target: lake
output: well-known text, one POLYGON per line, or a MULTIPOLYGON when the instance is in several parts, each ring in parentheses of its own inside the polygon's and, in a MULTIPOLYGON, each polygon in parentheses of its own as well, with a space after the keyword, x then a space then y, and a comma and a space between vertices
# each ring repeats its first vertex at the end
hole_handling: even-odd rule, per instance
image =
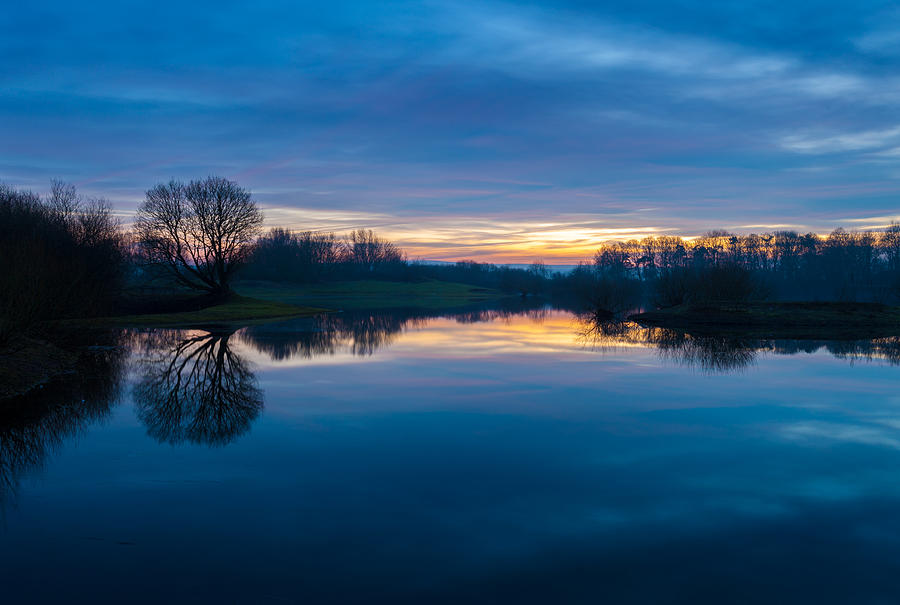
POLYGON ((172 330, 118 333, 119 348, 97 347, 91 369, 67 384, 48 386, 23 410, 6 411, 0 419, 0 574, 4 602, 156 602, 290 603, 294 602, 487 603, 894 603, 900 600, 900 342, 893 340, 850 342, 737 341, 590 323, 562 310, 491 310, 460 313, 355 313, 253 326, 230 334, 172 330))

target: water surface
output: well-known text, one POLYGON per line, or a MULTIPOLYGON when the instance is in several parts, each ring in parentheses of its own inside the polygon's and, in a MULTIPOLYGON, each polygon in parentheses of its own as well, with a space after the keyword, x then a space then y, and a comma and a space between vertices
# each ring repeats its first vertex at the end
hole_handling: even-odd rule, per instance
POLYGON ((197 330, 121 333, 122 350, 101 349, 92 372, 75 382, 46 389, 27 412, 5 412, 0 419, 0 567, 5 602, 60 602, 60 597, 97 602, 531 602, 692 603, 753 602, 900 603, 900 391, 900 344, 893 340, 835 343, 704 339, 632 326, 596 326, 560 310, 450 314, 353 314, 256 326, 229 334, 197 330))

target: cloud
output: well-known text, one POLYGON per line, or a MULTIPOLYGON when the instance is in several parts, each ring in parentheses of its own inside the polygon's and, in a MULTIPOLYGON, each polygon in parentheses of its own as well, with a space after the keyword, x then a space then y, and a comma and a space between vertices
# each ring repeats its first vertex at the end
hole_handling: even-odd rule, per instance
POLYGON ((880 14, 871 20, 873 24, 864 34, 856 37, 853 41, 856 47, 863 52, 881 56, 900 55, 900 11, 895 10, 880 14))
POLYGON ((784 4, 762 15, 743 6, 699 3, 689 7, 601 5, 567 9, 552 3, 348 3, 340 8, 271 1, 251 10, 240 5, 146 3, 140 10, 113 4, 96 12, 65 2, 48 11, 24 2, 10 9, 0 27, 0 180, 40 190, 54 177, 77 181, 87 195, 107 196, 125 213, 155 181, 221 173, 249 187, 274 217, 300 228, 346 229, 361 225, 390 231, 423 256, 525 259, 540 255, 573 258, 605 238, 667 232, 694 235, 715 227, 785 225, 827 233, 852 206, 855 216, 887 216, 896 208, 896 150, 900 148, 895 108, 900 96, 897 66, 887 54, 874 55, 855 43, 879 29, 878 14, 867 8, 833 6, 827 13, 784 4), (486 238, 480 250, 469 233, 486 238), (812 12, 824 21, 798 19, 812 12))
POLYGON ((577 15, 534 9, 524 9, 508 3, 454 10, 443 20, 445 32, 454 43, 440 55, 444 60, 472 62, 476 56, 483 66, 507 71, 520 76, 561 78, 580 72, 597 73, 610 70, 644 70, 672 76, 709 77, 732 79, 765 77, 784 72, 794 64, 793 59, 767 54, 748 54, 735 46, 682 35, 672 35, 658 30, 577 15))
POLYGON ((783 137, 781 141, 781 146, 788 150, 800 153, 821 154, 877 149, 900 141, 900 126, 893 126, 888 128, 822 136, 808 135, 791 135, 783 137))

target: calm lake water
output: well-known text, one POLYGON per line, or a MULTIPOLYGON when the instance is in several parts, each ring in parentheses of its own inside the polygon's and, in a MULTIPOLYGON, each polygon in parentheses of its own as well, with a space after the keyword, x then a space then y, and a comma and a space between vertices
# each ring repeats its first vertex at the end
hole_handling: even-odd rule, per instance
POLYGON ((127 352, 98 348, 93 367, 74 384, 45 389, 27 412, 6 412, 0 419, 0 576, 3 602, 175 602, 274 603, 309 602, 772 603, 898 603, 900 594, 900 342, 831 343, 706 340, 628 326, 595 326, 561 310, 432 316, 402 314, 344 315, 251 327, 229 335, 180 330, 122 334, 127 352))

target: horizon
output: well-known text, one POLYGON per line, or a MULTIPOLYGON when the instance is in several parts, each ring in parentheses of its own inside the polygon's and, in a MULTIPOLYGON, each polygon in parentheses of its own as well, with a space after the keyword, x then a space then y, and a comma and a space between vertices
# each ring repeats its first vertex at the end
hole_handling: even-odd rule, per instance
POLYGON ((267 214, 267 226, 342 232, 365 226, 398 243, 412 257, 506 263, 571 263, 587 258, 602 242, 665 235, 695 237, 712 228, 740 233, 792 230, 824 234, 839 226, 851 230, 880 229, 899 219, 897 200, 900 153, 900 121, 893 111, 900 94, 899 10, 881 2, 846 5, 712 6, 698 2, 677 7, 649 1, 589 6, 582 3, 346 3, 325 8, 273 2, 248 10, 238 6, 94 5, 89 12, 71 4, 16 5, 0 24, 0 125, 7 135, 0 149, 0 183, 45 193, 52 177, 75 183, 84 195, 108 198, 126 222, 154 182, 220 174, 250 189, 267 214))
MULTIPOLYGON (((722 231, 734 236, 771 235, 780 232, 792 232, 802 235, 812 234, 824 240, 834 231, 880 233, 900 222, 900 217, 883 217, 890 220, 885 224, 859 225, 838 225, 823 231, 797 229, 794 225, 758 225, 767 229, 753 229, 748 226, 736 229, 708 228, 693 234, 675 233, 673 228, 641 230, 621 229, 598 229, 594 236, 581 239, 561 239, 553 245, 540 238, 545 235, 568 236, 566 232, 553 230, 554 224, 543 223, 533 230, 519 233, 524 238, 517 242, 507 240, 494 245, 479 240, 470 245, 455 243, 454 250, 470 250, 470 254, 460 253, 442 258, 433 255, 433 249, 441 250, 410 238, 403 230, 377 223, 354 222, 348 215, 323 221, 319 213, 310 211, 306 225, 272 221, 270 217, 284 211, 295 214, 303 210, 277 207, 271 209, 261 205, 265 217, 263 234, 274 228, 283 228, 296 233, 308 232, 317 233, 330 232, 342 237, 357 229, 371 229, 400 247, 408 259, 413 262, 453 263, 463 261, 527 267, 535 262, 543 262, 551 267, 574 267, 583 262, 588 262, 604 245, 618 242, 623 243, 658 237, 676 237, 689 244, 713 232, 722 231), (491 245, 505 249, 500 253, 490 253, 491 245), (322 222, 314 222, 317 215, 322 222), (561 249, 565 252, 553 254, 561 249)), ((79 191, 81 199, 100 199, 112 203, 111 214, 122 222, 125 229, 130 229, 136 213, 137 201, 134 211, 124 212, 117 208, 113 200, 103 196, 85 196, 79 191)), ((49 194, 49 187, 45 190, 29 190, 43 197, 49 194)))

